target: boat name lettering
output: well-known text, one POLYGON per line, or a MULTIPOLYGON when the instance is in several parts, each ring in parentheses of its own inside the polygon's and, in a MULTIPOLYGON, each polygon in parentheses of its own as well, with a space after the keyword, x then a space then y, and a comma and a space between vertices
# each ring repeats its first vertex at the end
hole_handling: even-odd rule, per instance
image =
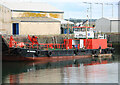
POLYGON ((27 50, 27 52, 31 52, 35 53, 36 51, 27 50))

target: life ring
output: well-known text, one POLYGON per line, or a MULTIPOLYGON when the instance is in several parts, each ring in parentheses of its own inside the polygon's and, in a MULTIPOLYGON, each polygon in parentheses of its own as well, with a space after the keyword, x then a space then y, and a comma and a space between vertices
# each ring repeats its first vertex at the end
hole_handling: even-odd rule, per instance
POLYGON ((74 52, 75 55, 78 55, 79 51, 77 48, 74 52))
POLYGON ((48 57, 51 57, 52 55, 52 51, 48 51, 48 57))

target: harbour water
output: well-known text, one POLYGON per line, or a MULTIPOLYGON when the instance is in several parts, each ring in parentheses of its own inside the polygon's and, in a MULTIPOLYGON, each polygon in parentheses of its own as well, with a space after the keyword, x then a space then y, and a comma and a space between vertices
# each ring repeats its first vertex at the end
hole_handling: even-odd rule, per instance
POLYGON ((3 83, 118 83, 118 63, 117 61, 113 61, 113 59, 102 60, 101 64, 99 61, 91 61, 91 59, 78 59, 76 60, 63 61, 57 62, 50 62, 46 63, 42 62, 43 63, 39 62, 4 62, 3 65, 3 83))
POLYGON ((88 58, 90 59, 83 59, 69 60, 65 61, 51 62, 15 62, 3 62, 3 67, 2 72, 3 70, 2 81, 4 83, 118 83, 118 64, 119 64, 118 60, 119 54, 115 55, 110 59, 103 59, 100 63, 99 59, 95 60, 88 58))

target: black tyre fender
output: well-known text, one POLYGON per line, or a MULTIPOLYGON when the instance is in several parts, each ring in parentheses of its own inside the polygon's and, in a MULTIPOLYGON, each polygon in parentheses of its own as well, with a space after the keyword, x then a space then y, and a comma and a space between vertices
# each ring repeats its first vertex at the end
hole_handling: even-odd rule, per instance
POLYGON ((51 57, 53 53, 51 52, 53 51, 48 51, 48 55, 47 53, 48 57, 51 57))
POLYGON ((19 48, 18 47, 16 55, 17 54, 21 54, 22 52, 23 51, 19 48))
POLYGON ((74 54, 77 55, 78 55, 79 51, 77 48, 75 51, 74 49, 74 54))
POLYGON ((106 48, 104 51, 105 55, 106 54, 108 50, 106 48))
POLYGON ((96 50, 92 50, 92 54, 96 54, 96 50))
POLYGON ((85 50, 81 50, 81 52, 85 52, 85 50))
POLYGON ((38 57, 40 56, 40 52, 36 50, 37 51, 33 54, 38 57))
POLYGON ((113 49, 111 49, 111 53, 115 53, 115 50, 113 49))

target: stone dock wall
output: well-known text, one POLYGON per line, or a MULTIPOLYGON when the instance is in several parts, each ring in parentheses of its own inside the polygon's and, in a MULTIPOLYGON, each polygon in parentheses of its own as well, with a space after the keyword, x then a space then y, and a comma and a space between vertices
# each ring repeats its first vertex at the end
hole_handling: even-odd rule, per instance
MULTIPOLYGON (((68 35, 70 36, 63 34, 61 35, 34 35, 38 37, 38 42, 41 43, 63 43, 64 41, 64 39, 73 38, 74 38, 74 35, 68 35)), ((14 36, 12 37, 16 40, 14 41, 21 42, 31 42, 28 40, 28 36, 26 35, 21 35, 23 36, 20 35, 18 36, 14 36)), ((4 37, 7 41, 8 43, 10 40, 10 35, 4 35, 4 37)), ((30 35, 31 37, 33 36, 31 35, 30 35)))
POLYGON ((107 38, 108 42, 116 43, 120 43, 120 33, 118 34, 107 34, 107 38))
MULTIPOLYGON (((59 35, 34 35, 38 37, 38 42, 41 43, 63 43, 64 39, 69 39, 67 38, 71 39, 69 38, 74 38, 74 35, 72 34, 69 35, 63 34, 59 35)), ((108 42, 115 43, 120 43, 120 34, 107 34, 107 38, 108 42)), ((29 42, 28 37, 27 39, 28 35, 20 35, 18 36, 13 36, 16 41, 25 42, 29 42)), ((5 39, 9 42, 10 35, 4 35, 5 39)), ((30 35, 31 37, 33 36, 31 35, 30 35)))
MULTIPOLYGON (((69 39, 67 38, 71 39, 69 38, 74 38, 74 35, 72 34, 69 35, 63 34, 59 35, 34 35, 38 37, 38 42, 41 43, 63 43, 64 41, 64 39, 69 39)), ((120 43, 120 34, 107 34, 107 38, 108 42, 115 43, 120 43)), ((18 36, 13 36, 14 39, 19 42, 29 42, 28 37, 27 35, 20 35, 18 36)), ((4 37, 9 43, 10 37, 10 35, 4 35, 4 37)), ((31 37, 33 36, 31 35, 30 35, 31 37)))

